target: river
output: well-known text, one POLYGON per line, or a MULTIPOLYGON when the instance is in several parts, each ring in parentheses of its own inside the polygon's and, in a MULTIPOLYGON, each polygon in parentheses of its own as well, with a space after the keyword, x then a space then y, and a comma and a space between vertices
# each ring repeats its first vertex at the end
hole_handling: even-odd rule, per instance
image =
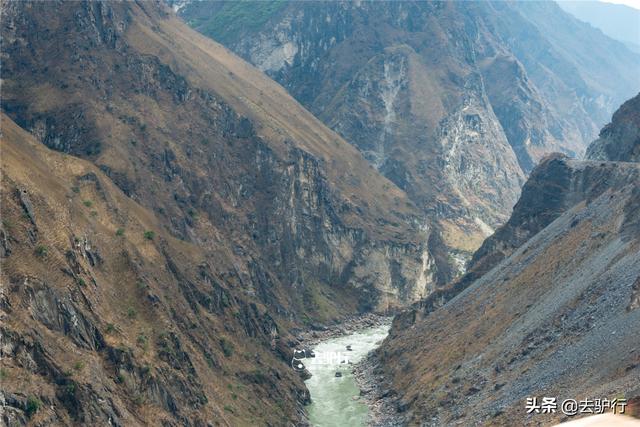
POLYGON ((365 402, 360 398, 358 387, 351 371, 354 364, 361 360, 369 352, 377 347, 388 334, 390 325, 384 324, 326 340, 313 347, 316 357, 304 359, 304 363, 313 376, 305 382, 310 393, 312 402, 308 407, 309 421, 314 427, 361 426, 366 426, 369 416, 369 409, 365 402), (336 378, 336 372, 340 372, 342 376, 336 378), (350 344, 352 351, 346 350, 350 344))

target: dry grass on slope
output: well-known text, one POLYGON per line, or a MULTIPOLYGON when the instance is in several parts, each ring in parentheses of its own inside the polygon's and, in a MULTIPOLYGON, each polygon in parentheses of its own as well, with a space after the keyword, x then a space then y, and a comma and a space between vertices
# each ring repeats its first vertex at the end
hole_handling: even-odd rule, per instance
POLYGON ((436 420, 438 425, 460 422, 467 424, 512 425, 514 419, 523 424, 552 423, 562 416, 526 415, 524 409, 525 398, 532 396, 554 396, 563 399, 634 397, 640 394, 640 358, 637 326, 640 321, 640 311, 629 308, 634 294, 634 284, 640 276, 640 244, 638 230, 633 228, 638 215, 629 210, 638 194, 632 184, 638 180, 640 170, 635 164, 606 165, 631 185, 606 191, 590 201, 574 206, 448 303, 406 329, 396 330, 381 348, 379 355, 393 381, 393 388, 399 391, 410 420, 436 420))
MULTIPOLYGON (((294 375, 278 348, 271 350, 269 328, 276 326, 263 307, 238 289, 235 277, 222 277, 218 271, 233 263, 233 255, 222 246, 217 252, 205 254, 200 248, 168 236, 154 215, 126 196, 91 163, 47 149, 3 114, 0 151, 2 164, 2 292, 1 309, 3 338, 2 377, 3 392, 18 402, 34 396, 43 404, 32 419, 57 424, 107 424, 106 416, 119 425, 148 425, 179 421, 194 423, 216 420, 221 425, 282 422, 296 416, 298 395, 303 392, 301 380, 294 375)), ((13 415, 11 403, 5 409, 13 415)))
MULTIPOLYGON (((246 115, 256 124, 258 134, 264 137, 276 151, 283 153, 285 141, 290 141, 321 160, 328 174, 329 182, 354 204, 362 208, 378 222, 379 226, 367 230, 375 234, 388 228, 400 234, 406 225, 405 216, 415 215, 415 208, 400 189, 373 169, 355 148, 323 124, 291 97, 284 89, 258 70, 232 53, 228 49, 193 30, 172 14, 152 22, 142 16, 142 11, 134 8, 133 12, 139 16, 135 28, 130 29, 127 34, 128 41, 141 53, 155 55, 179 74, 184 75, 195 86, 215 92, 241 114, 246 115), (393 225, 384 220, 395 216, 393 225)), ((354 224, 367 227, 367 222, 353 215, 350 219, 354 224)), ((153 9, 148 13, 158 13, 153 9)))

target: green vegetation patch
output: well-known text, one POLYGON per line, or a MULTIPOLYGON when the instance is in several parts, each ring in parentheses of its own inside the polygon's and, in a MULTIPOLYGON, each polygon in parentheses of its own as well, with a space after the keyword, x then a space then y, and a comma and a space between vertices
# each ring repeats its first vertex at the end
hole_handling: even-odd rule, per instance
POLYGON ((188 5, 184 11, 184 15, 188 23, 195 29, 219 42, 224 43, 234 40, 238 34, 244 31, 249 31, 257 29, 264 25, 272 15, 279 11, 287 3, 283 0, 253 1, 213 2, 194 2, 188 5))
POLYGON ((33 396, 29 396, 27 400, 26 410, 25 411, 28 418, 32 417, 39 410, 42 405, 42 403, 37 397, 33 396))
POLYGON ((234 347, 232 343, 226 339, 225 338, 221 338, 219 342, 222 350, 225 356, 228 357, 232 356, 234 351, 234 347))
POLYGON ((48 255, 48 249, 46 246, 42 245, 38 245, 35 249, 35 251, 36 255, 40 257, 44 257, 48 255))
POLYGON ((302 301, 306 312, 318 320, 324 322, 328 321, 339 316, 338 310, 329 296, 324 293, 329 291, 320 283, 311 283, 306 285, 302 292, 302 301))

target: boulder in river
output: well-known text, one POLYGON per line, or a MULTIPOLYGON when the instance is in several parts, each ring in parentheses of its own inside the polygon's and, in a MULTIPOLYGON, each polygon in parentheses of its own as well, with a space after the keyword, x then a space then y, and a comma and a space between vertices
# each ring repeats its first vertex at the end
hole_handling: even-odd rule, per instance
POLYGON ((342 377, 342 373, 340 372, 336 372, 335 375, 335 377, 342 377))

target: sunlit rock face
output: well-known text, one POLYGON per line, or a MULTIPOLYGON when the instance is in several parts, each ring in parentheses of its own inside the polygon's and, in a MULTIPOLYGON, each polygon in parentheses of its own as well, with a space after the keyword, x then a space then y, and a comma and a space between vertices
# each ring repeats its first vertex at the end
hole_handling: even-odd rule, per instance
POLYGON ((586 155, 588 159, 640 162, 640 93, 622 105, 613 116, 611 122, 604 127, 600 133, 598 138, 589 148, 586 155))
POLYGON ((186 2, 178 13, 195 28, 221 42, 281 83, 296 99, 359 150, 372 166, 405 191, 422 212, 422 221, 430 231, 426 244, 433 259, 432 275, 438 285, 464 273, 466 261, 486 236, 507 219, 527 174, 549 152, 562 152, 571 156, 580 156, 616 107, 640 88, 635 74, 640 70, 640 57, 569 16, 551 2, 404 2, 249 2, 239 6, 231 2, 186 2))

